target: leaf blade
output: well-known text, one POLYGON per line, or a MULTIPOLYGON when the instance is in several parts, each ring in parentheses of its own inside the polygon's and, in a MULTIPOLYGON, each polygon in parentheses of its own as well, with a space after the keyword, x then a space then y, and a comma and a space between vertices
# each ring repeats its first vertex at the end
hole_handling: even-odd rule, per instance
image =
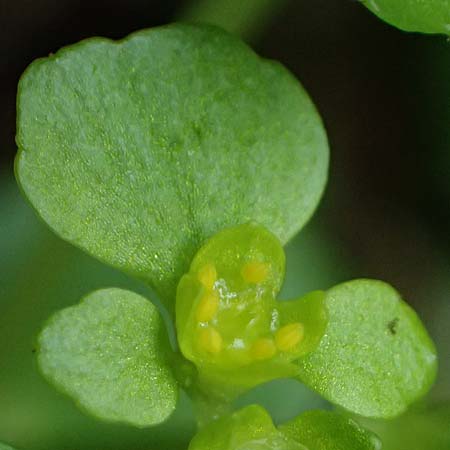
POLYGON ((325 304, 328 310, 328 324, 323 338, 317 349, 298 362, 300 370, 299 379, 317 391, 330 401, 358 414, 373 417, 393 417, 403 412, 407 406, 425 393, 433 382, 436 371, 436 354, 434 346, 420 320, 412 309, 402 301, 398 293, 386 283, 372 280, 354 280, 334 287, 328 291, 325 304))
POLYGON ((86 296, 80 304, 59 311, 50 320, 39 336, 38 349, 38 362, 43 375, 60 390, 73 398, 80 408, 101 419, 114 422, 124 422, 140 427, 148 426, 164 421, 175 408, 177 397, 177 384, 168 363, 169 346, 162 321, 156 308, 149 302, 137 294, 117 288, 110 288, 96 291, 86 296))
POLYGON ((405 31, 413 31, 425 33, 429 33, 450 34, 450 0, 429 0, 425 1, 417 0, 405 0, 401 1, 395 0, 362 0, 362 3, 370 10, 381 19, 394 26, 405 31))
POLYGON ((304 413, 279 427, 280 431, 295 440, 303 444, 310 450, 381 450, 381 443, 377 437, 372 433, 358 425, 355 421, 340 414, 328 411, 316 410, 312 410, 304 413))
POLYGON ((297 81, 280 65, 262 60, 238 40, 215 28, 175 25, 158 29, 139 32, 118 43, 102 39, 88 40, 62 50, 50 58, 38 61, 29 67, 20 81, 18 97, 18 121, 16 173, 23 190, 40 215, 58 235, 105 262, 145 280, 155 287, 167 303, 173 302, 176 284, 202 242, 221 229, 253 220, 265 225, 285 243, 309 219, 323 191, 328 166, 328 146, 321 121, 310 99, 297 81))

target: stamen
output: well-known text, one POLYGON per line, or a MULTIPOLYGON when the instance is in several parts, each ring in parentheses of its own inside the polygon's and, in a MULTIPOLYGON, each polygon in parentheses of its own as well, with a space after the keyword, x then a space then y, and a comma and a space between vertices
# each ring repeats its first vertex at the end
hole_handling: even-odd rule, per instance
POLYGON ((210 290, 213 289, 215 283, 217 279, 217 273, 216 269, 214 265, 210 263, 208 263, 199 270, 198 275, 198 279, 206 288, 210 290))
POLYGON ((269 274, 270 265, 266 263, 258 261, 254 261, 246 263, 242 268, 241 273, 244 280, 248 283, 257 284, 262 282, 266 280, 269 274))
POLYGON ((284 326, 279 329, 275 334, 275 343, 277 348, 282 351, 286 352, 291 351, 300 343, 304 336, 304 327, 302 323, 296 322, 284 326))
POLYGON ((216 354, 222 350, 223 346, 223 340, 221 335, 216 329, 212 327, 202 328, 199 333, 198 342, 201 348, 205 351, 209 353, 216 354))
POLYGON ((197 321, 202 322, 207 322, 213 319, 217 312, 219 305, 219 294, 215 291, 207 291, 203 295, 198 304, 196 311, 196 317, 197 321))

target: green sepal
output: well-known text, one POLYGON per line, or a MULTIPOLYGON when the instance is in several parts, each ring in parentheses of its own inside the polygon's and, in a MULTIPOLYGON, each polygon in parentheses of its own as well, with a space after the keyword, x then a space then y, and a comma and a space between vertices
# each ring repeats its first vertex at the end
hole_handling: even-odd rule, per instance
POLYGON ((175 408, 178 394, 178 387, 169 364, 170 348, 164 324, 157 309, 148 300, 132 292, 115 288, 96 291, 88 295, 77 305, 61 310, 51 317, 39 335, 38 344, 38 362, 43 375, 60 390, 73 398, 79 407, 88 413, 104 421, 125 422, 141 428, 165 421, 175 408))
POLYGON ((398 293, 389 285, 380 281, 360 279, 341 284, 329 290, 326 295, 325 306, 328 312, 328 323, 323 337, 317 349, 298 361, 299 371, 299 379, 330 401, 360 415, 372 417, 393 417, 403 412, 408 405, 426 393, 435 378, 437 362, 436 351, 434 345, 417 315, 400 297, 398 293))
POLYGON ((302 227, 312 214, 321 196, 327 176, 328 146, 325 131, 315 107, 298 81, 280 64, 262 59, 237 38, 215 27, 176 24, 138 32, 117 43, 100 37, 86 40, 32 63, 19 82, 18 103, 16 175, 23 191, 44 221, 61 237, 107 263, 144 280, 154 287, 171 310, 174 305, 176 286, 201 244, 219 230, 253 220, 264 225, 284 243, 302 227))
POLYGON ((302 443, 309 450, 381 450, 381 443, 376 435, 360 426, 357 422, 343 415, 333 412, 318 410, 306 412, 279 427, 281 432, 292 439, 302 443))
POLYGON ((450 34, 450 0, 360 0, 365 6, 381 19, 396 27, 405 31, 412 31, 426 33, 450 34))

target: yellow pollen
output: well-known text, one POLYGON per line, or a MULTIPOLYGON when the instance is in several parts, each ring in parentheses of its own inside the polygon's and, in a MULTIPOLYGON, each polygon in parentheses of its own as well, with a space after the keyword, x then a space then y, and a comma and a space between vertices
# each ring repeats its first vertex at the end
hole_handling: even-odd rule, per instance
POLYGON ((247 283, 251 283, 255 284, 260 283, 266 280, 269 274, 270 265, 266 263, 258 261, 254 261, 246 263, 242 268, 241 273, 243 278, 247 283))
POLYGON ((269 338, 259 338, 253 343, 251 347, 250 352, 253 358, 257 360, 263 360, 268 359, 274 356, 276 352, 276 348, 273 340, 269 338))
POLYGON ((197 306, 196 313, 196 317, 197 321, 202 322, 207 322, 213 319, 217 312, 219 305, 219 294, 215 291, 206 291, 203 295, 199 302, 197 306))
POLYGON ((302 323, 297 322, 286 325, 282 327, 276 332, 275 337, 275 343, 277 348, 282 351, 287 352, 292 350, 300 343, 304 336, 304 327, 302 323))
POLYGON ((217 279, 217 273, 216 269, 214 265, 210 263, 209 263, 204 266, 198 271, 198 280, 208 289, 212 289, 217 279))
POLYGON ((223 340, 221 335, 216 329, 212 327, 202 328, 199 333, 198 339, 198 343, 201 349, 209 353, 215 354, 219 353, 222 349, 223 345, 223 340))

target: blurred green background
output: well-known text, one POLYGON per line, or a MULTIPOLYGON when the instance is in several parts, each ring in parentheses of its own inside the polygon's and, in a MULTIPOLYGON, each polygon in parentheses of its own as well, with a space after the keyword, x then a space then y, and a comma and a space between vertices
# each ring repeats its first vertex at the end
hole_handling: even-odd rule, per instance
MULTIPOLYGON (((0 415, 0 439, 25 450, 167 450, 185 449, 194 429, 190 403, 184 396, 174 416, 165 425, 143 430, 98 422, 80 413, 71 401, 48 386, 36 371, 33 342, 43 322, 53 311, 75 303, 92 289, 109 286, 127 287, 151 296, 144 286, 101 264, 55 237, 37 218, 21 196, 13 177, 16 87, 19 76, 32 60, 86 37, 97 35, 119 38, 135 30, 182 19, 214 22, 242 36, 263 56, 281 61, 300 79, 318 106, 328 130, 331 150, 330 180, 323 201, 311 223, 288 245, 288 272, 283 294, 285 298, 353 278, 366 277, 383 279, 394 285, 421 316, 438 347, 441 365, 437 382, 427 398, 402 417, 391 422, 363 420, 385 440, 385 450, 448 450, 450 446, 450 130, 450 45, 443 37, 404 33, 380 21, 355 0, 87 0, 0 0, 0 415)), ((238 405, 258 401, 268 408, 277 422, 285 421, 305 409, 329 406, 321 399, 295 381, 281 380, 259 387, 238 400, 238 405)))

